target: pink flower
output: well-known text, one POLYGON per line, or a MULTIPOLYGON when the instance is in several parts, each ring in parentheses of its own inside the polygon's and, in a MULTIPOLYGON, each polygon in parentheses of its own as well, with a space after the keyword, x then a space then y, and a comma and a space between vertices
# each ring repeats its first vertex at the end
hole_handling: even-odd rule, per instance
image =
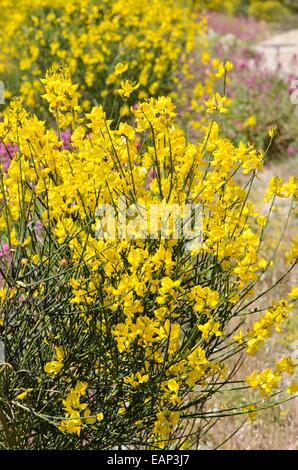
POLYGON ((64 149, 69 150, 71 150, 71 132, 68 128, 68 130, 63 131, 61 137, 62 137, 64 149))
MULTIPOLYGON (((70 128, 65 130, 63 130, 61 134, 62 143, 62 147, 58 146, 55 146, 55 149, 58 150, 73 150, 73 148, 71 145, 71 136, 72 136, 70 128)), ((58 135, 58 132, 56 132, 56 135, 58 135)))
POLYGON ((0 257, 4 257, 9 251, 9 246, 7 243, 2 246, 2 250, 0 250, 0 257))
POLYGON ((296 153, 296 149, 292 146, 290 145, 287 150, 288 155, 291 156, 295 155, 296 153))
POLYGON ((148 173, 147 177, 148 181, 148 185, 149 184, 157 177, 156 171, 152 168, 151 168, 148 173))
POLYGON ((2 170, 3 172, 7 172, 8 168, 9 168, 11 159, 16 152, 18 151, 18 147, 14 144, 8 143, 6 146, 2 143, 0 143, 0 162, 2 165, 2 170))
POLYGON ((254 82, 253 78, 250 77, 246 79, 246 85, 248 88, 252 88, 254 83, 254 82))

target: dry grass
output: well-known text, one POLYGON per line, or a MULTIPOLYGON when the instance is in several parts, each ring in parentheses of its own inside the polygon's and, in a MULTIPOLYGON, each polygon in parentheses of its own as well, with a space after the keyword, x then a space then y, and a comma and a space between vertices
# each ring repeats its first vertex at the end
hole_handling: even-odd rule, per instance
MULTIPOLYGON (((222 449, 240 450, 283 449, 289 450, 298 449, 298 400, 291 400, 284 404, 258 413, 255 421, 247 420, 236 434, 232 436, 235 431, 245 419, 242 415, 229 418, 225 418, 217 423, 213 429, 212 438, 204 444, 209 448, 213 448, 219 445, 230 436, 232 437, 222 445, 222 449)), ((262 370, 273 365, 276 360, 284 356, 290 356, 293 352, 293 342, 298 339, 298 313, 296 308, 287 322, 285 329, 285 335, 274 335, 257 355, 249 357, 240 370, 238 376, 242 378, 250 374, 254 369, 262 370)), ((271 176, 277 175, 286 180, 297 172, 298 162, 298 157, 293 159, 269 164, 259 176, 253 189, 253 194, 256 201, 260 200, 266 189, 267 184, 271 176)), ((298 214, 289 225, 286 234, 275 259, 274 267, 259 286, 257 294, 265 290, 282 276, 286 267, 285 254, 289 248, 291 240, 298 232, 298 214)), ((265 236, 264 242, 268 254, 275 248, 276 241, 282 232, 288 211, 288 200, 278 199, 274 213, 273 211, 271 225, 265 236)), ((297 284, 297 273, 289 276, 275 289, 264 296, 258 303, 258 308, 265 308, 279 298, 286 296, 291 286, 297 284)), ((243 404, 241 391, 234 391, 222 396, 215 405, 221 407, 241 406, 243 404)), ((259 399, 259 394, 251 391, 250 396, 253 401, 259 399)))

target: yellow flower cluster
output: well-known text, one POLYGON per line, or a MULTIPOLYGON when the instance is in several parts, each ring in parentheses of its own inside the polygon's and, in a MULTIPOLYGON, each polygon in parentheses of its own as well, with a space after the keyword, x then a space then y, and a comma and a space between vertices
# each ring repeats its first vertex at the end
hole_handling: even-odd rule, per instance
POLYGON ((294 305, 290 303, 286 300, 281 300, 268 309, 264 315, 257 321, 253 324, 251 329, 246 333, 245 337, 244 337, 241 329, 239 333, 233 337, 240 345, 245 342, 246 347, 246 351, 250 354, 254 353, 258 351, 261 345, 270 335, 272 329, 274 328, 278 332, 282 332, 281 325, 287 318, 290 312, 294 305))
POLYGON ((197 7, 223 12, 230 14, 245 14, 261 20, 269 21, 275 21, 288 14, 291 9, 291 3, 286 0, 267 0, 264 2, 260 0, 194 0, 194 6, 197 7))
MULTIPOLYGON (((65 409, 65 417, 59 425, 59 430, 63 432, 73 433, 78 435, 80 435, 81 429, 83 423, 93 424, 97 421, 97 417, 90 417, 91 412, 89 408, 87 403, 82 403, 81 398, 85 396, 88 384, 83 382, 79 382, 67 395, 66 399, 62 401, 65 409)), ((103 418, 102 414, 98 414, 98 419, 100 422, 103 418)))
MULTIPOLYGON (((279 383, 281 380, 281 374, 286 373, 290 375, 293 375, 298 364, 294 364, 291 358, 289 356, 288 358, 284 357, 275 364, 275 370, 268 368, 260 373, 258 373, 255 371, 249 376, 246 379, 247 384, 254 389, 258 388, 262 397, 271 394, 273 390, 277 388, 279 383)), ((293 385, 289 389, 289 393, 295 392, 293 385)))
POLYGON ((169 410, 164 410, 157 413, 156 420, 154 427, 154 434, 156 438, 160 443, 159 448, 163 448, 166 447, 169 437, 170 439, 171 434, 175 428, 176 425, 178 424, 180 413, 169 410))
POLYGON ((78 95, 77 91, 78 85, 74 85, 71 80, 68 70, 57 68, 47 72, 45 79, 41 80, 45 85, 45 89, 46 93, 42 96, 49 104, 49 110, 55 117, 60 127, 64 129, 72 125, 74 120, 77 120, 77 112, 81 109, 78 105, 78 95))

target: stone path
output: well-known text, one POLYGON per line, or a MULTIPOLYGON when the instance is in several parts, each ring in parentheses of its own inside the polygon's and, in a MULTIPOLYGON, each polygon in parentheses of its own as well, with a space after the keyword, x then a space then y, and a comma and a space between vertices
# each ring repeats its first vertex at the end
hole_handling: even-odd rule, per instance
POLYGON ((277 34, 259 43, 256 47, 257 50, 264 55, 265 61, 264 66, 270 70, 278 70, 280 64, 282 73, 287 75, 292 74, 298 78, 298 28, 284 33, 277 34))

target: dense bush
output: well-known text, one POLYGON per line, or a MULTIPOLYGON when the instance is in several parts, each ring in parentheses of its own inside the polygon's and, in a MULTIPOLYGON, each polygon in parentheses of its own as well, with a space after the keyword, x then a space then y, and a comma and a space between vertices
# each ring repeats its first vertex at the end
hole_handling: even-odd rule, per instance
MULTIPOLYGON (((142 101, 130 111, 130 124, 121 121, 114 130, 100 105, 83 117, 75 87, 67 71, 54 69, 46 75, 44 97, 57 124, 53 129, 24 109, 20 100, 14 100, 0 125, 0 139, 10 158, 9 168, 0 174, 1 286, 0 294, 1 308, 0 338, 5 346, 5 361, 0 370, 0 447, 20 449, 105 449, 121 445, 138 448, 197 448, 217 419, 231 415, 252 413, 272 405, 270 397, 286 387, 289 394, 297 392, 296 382, 280 383, 285 374, 294 375, 295 365, 290 357, 281 358, 271 367, 241 378, 236 375, 246 355, 257 352, 274 330, 279 331, 295 305, 287 299, 277 299, 272 305, 256 307, 266 292, 255 291, 268 269, 275 269, 271 258, 263 258, 262 243, 275 200, 281 197, 289 199, 289 218, 294 210, 298 194, 297 177, 284 184, 277 176, 270 181, 262 213, 257 211, 250 197, 250 189, 258 171, 262 169, 264 154, 248 144, 235 146, 221 134, 217 120, 226 113, 226 99, 218 94, 205 103, 211 118, 202 140, 191 144, 176 123, 175 108, 167 97, 142 101), (184 231, 176 238, 177 224, 168 223, 150 236, 144 212, 154 208, 166 209, 170 204, 186 210, 181 222, 191 231, 196 210, 200 209, 200 227, 189 237, 184 231), (212 400, 225 390, 232 394, 234 389, 243 391, 243 404, 228 408, 212 405, 212 400), (248 387, 259 390, 262 398, 251 404, 245 396, 248 387), (126 224, 118 201, 124 196, 128 209, 126 224), (111 208, 115 210, 119 230, 114 233, 111 208), (237 173, 242 174, 243 186, 236 182, 237 173), (102 204, 109 204, 102 213, 98 211, 102 204)), ((294 269, 298 259, 297 240, 287 254, 289 271, 294 269)), ((297 300, 298 293, 295 287, 288 295, 297 300)), ((284 277, 268 288, 274 289, 284 277)))
POLYGON ((0 75, 6 86, 7 106, 0 111, 0 449, 110 449, 119 446, 134 448, 196 449, 204 443, 217 421, 233 415, 254 416, 256 412, 292 398, 298 390, 294 375, 296 365, 291 357, 274 357, 269 367, 244 373, 242 365, 249 355, 258 353, 273 333, 280 333, 298 299, 298 287, 288 285, 285 298, 280 298, 278 288, 296 268, 298 257, 297 239, 287 248, 285 273, 275 267, 275 256, 297 210, 298 178, 293 176, 286 183, 277 177, 271 178, 263 201, 254 202, 253 187, 268 155, 295 149, 295 117, 286 118, 291 106, 284 80, 263 73, 255 54, 240 60, 228 49, 235 62, 235 72, 224 51, 206 33, 206 20, 199 15, 204 7, 239 13, 266 17, 274 2, 244 2, 137 0, 53 0, 2 0, 0 23, 0 75), (275 206, 280 197, 288 209, 281 234, 265 247, 275 206), (232 397, 232 406, 224 405, 221 396, 232 397), (273 301, 267 305, 269 291, 273 301))

